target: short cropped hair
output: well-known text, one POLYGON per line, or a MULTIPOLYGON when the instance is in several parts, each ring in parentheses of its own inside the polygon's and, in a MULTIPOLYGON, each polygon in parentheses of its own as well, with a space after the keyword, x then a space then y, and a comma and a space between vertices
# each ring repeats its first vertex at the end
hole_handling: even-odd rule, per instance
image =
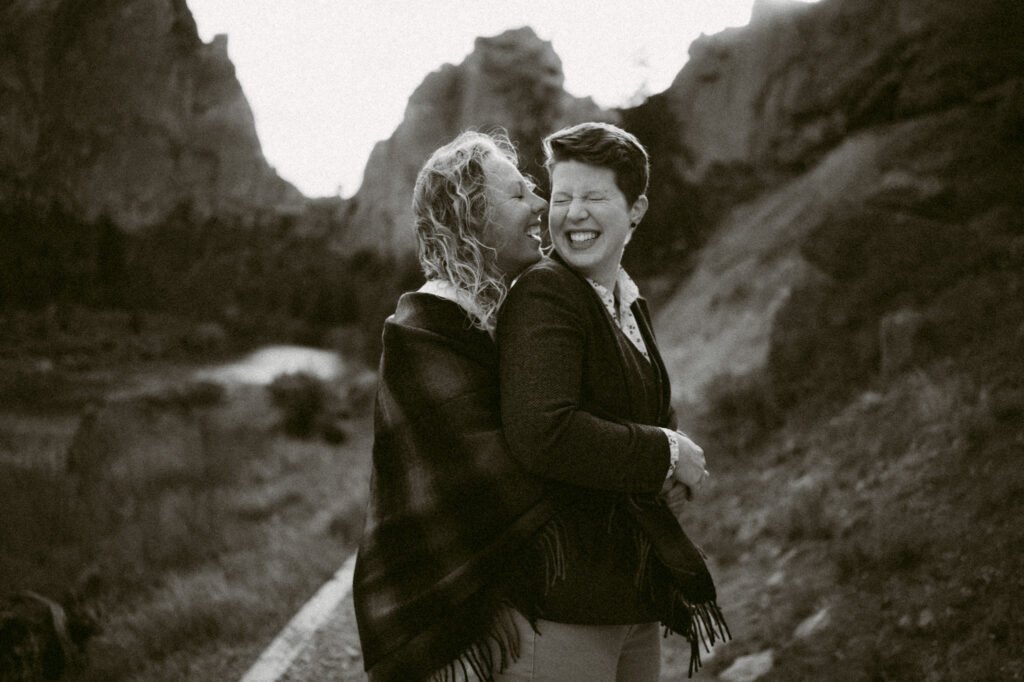
POLYGON ((507 292, 504 275, 498 268, 496 251, 479 240, 488 222, 490 210, 486 195, 487 179, 482 162, 491 155, 499 155, 517 166, 517 155, 507 135, 502 132, 485 133, 468 130, 434 152, 419 172, 414 188, 412 205, 419 263, 426 278, 446 280, 470 296, 477 310, 472 312, 476 326, 486 331, 493 331, 496 313, 507 292))
POLYGON ((546 157, 545 166, 550 174, 555 164, 565 161, 576 161, 594 166, 608 168, 614 172, 616 184, 630 205, 647 192, 650 170, 649 158, 646 150, 634 135, 612 124, 601 122, 586 122, 562 129, 546 137, 543 142, 546 157))

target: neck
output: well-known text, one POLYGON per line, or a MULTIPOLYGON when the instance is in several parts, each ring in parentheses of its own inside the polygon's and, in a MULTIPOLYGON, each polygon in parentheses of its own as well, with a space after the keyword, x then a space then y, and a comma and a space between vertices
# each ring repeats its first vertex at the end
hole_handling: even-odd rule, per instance
POLYGON ((609 268, 607 271, 595 272, 590 275, 591 279, 605 287, 609 291, 614 293, 618 275, 618 264, 616 264, 614 268, 609 268))

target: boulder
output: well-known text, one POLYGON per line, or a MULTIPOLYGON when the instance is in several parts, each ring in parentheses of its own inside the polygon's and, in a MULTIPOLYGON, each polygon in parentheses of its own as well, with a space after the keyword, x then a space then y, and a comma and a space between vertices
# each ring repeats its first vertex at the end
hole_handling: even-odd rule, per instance
POLYGON ((805 639, 815 634, 828 625, 830 621, 830 610, 826 607, 808 617, 799 624, 794 632, 794 636, 799 639, 805 639))
POLYGON ((907 367, 913 361, 918 338, 925 321, 924 315, 916 310, 904 308, 890 313, 884 316, 879 323, 880 369, 884 375, 889 376, 907 367))
POLYGON ((4 596, 0 603, 0 678, 6 682, 28 682, 58 679, 81 663, 83 645, 99 628, 94 617, 79 606, 75 599, 68 600, 67 608, 58 601, 28 590, 4 596))
POLYGON ((731 665, 718 676, 726 682, 752 682, 762 677, 770 672, 774 665, 774 651, 770 649, 765 651, 754 654, 742 656, 735 659, 731 665))

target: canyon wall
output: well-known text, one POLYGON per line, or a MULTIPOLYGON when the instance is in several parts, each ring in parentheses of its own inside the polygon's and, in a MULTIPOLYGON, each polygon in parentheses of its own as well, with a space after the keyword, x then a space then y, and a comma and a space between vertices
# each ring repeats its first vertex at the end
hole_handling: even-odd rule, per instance
POLYGON ((293 186, 279 178, 263 156, 252 113, 227 54, 227 38, 221 35, 209 44, 202 43, 185 0, 13 0, 0 7, 0 201, 25 200, 44 204, 56 201, 88 222, 104 215, 129 232, 161 221, 180 204, 189 204, 199 215, 228 212, 237 214, 298 209, 305 199, 293 186))

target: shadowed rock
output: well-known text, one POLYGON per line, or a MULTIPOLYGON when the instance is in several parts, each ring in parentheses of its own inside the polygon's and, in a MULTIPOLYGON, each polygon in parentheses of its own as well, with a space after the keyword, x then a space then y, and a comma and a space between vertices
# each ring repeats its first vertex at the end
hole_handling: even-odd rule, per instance
POLYGON ((4 598, 0 603, 0 678, 6 682, 28 682, 59 679, 80 662, 81 649, 85 642, 98 629, 95 619, 84 611, 71 599, 69 610, 52 599, 31 591, 23 591, 4 598))
POLYGON ((919 311, 908 309, 901 309, 885 315, 880 322, 879 327, 881 359, 880 363, 882 373, 888 376, 908 366, 914 358, 916 342, 924 321, 924 317, 919 311))
POLYGON ((228 56, 225 35, 203 44, 184 0, 124 0, 120 2, 92 2, 12 0, 0 6, 0 186, 0 198, 27 197, 40 202, 57 200, 90 222, 103 214, 128 231, 159 222, 181 203, 189 203, 202 215, 224 211, 251 212, 299 205, 304 197, 276 174, 263 157, 252 113, 228 56))

